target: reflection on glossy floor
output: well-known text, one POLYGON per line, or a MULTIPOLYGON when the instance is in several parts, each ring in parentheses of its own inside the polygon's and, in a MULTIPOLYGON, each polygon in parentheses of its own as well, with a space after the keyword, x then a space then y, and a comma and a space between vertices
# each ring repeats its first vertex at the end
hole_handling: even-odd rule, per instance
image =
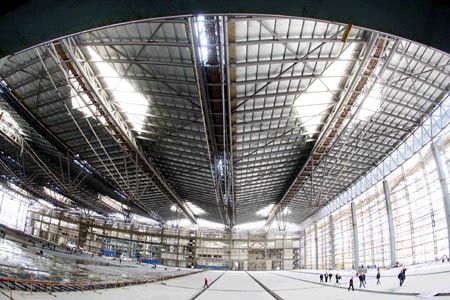
POLYGON ((156 278, 160 276, 177 275, 192 272, 192 270, 188 269, 168 267, 167 268, 159 266, 154 270, 151 265, 142 264, 138 265, 134 262, 111 260, 103 257, 66 253, 61 250, 55 251, 44 248, 38 243, 35 248, 29 243, 21 243, 0 239, 0 277, 4 277, 28 279, 32 276, 33 280, 54 281, 62 282, 91 280, 95 279, 96 281, 116 279, 118 276, 122 279, 141 279, 156 278), (42 249, 43 255, 38 254, 42 249))

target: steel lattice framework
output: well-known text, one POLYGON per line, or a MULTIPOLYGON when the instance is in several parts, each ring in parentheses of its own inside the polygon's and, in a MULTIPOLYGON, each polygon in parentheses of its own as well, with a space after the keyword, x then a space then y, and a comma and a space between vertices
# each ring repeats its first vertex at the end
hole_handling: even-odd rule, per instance
MULTIPOLYGON (((105 195, 125 205, 124 213, 138 213, 163 222, 184 215, 194 223, 200 218, 222 223, 229 228, 241 223, 264 220, 269 224, 276 220, 298 223, 306 220, 337 197, 346 198, 345 191, 370 171, 377 173, 386 163, 386 157, 399 146, 408 149, 408 136, 427 125, 431 111, 440 111, 450 89, 450 56, 422 45, 389 35, 346 25, 308 19, 267 16, 218 15, 196 15, 135 22, 93 30, 49 42, 7 57, 1 67, 0 170, 3 179, 13 181, 37 197, 45 197, 43 186, 63 195, 74 204, 107 214, 114 210, 101 200, 105 195)), ((55 203, 65 205, 47 195, 55 203)))

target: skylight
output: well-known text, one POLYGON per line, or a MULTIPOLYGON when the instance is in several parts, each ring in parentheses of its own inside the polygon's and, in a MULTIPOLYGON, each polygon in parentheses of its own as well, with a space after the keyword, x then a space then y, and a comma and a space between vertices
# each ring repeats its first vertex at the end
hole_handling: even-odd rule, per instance
POLYGON ((118 104, 120 108, 127 120, 132 126, 135 131, 139 134, 143 131, 142 130, 146 116, 144 114, 148 109, 148 101, 142 94, 138 93, 128 80, 122 78, 118 72, 102 59, 100 55, 91 47, 87 47, 88 53, 95 62, 94 64, 103 78, 108 89, 112 90, 112 95, 113 101, 118 104))
POLYGON ((133 219, 136 223, 137 222, 148 224, 152 224, 155 225, 160 223, 152 219, 138 215, 134 215, 133 219))
POLYGON ((270 213, 274 206, 274 204, 270 204, 256 212, 257 215, 262 217, 266 217, 269 216, 270 213))
MULTIPOLYGON (((358 101, 363 101, 361 108, 357 116, 357 119, 362 120, 368 120, 372 115, 376 113, 381 105, 382 97, 383 99, 382 93, 383 85, 377 83, 377 78, 378 78, 377 74, 379 74, 382 68, 382 64, 378 63, 373 72, 372 76, 369 77, 368 81, 367 86, 371 86, 370 91, 367 96, 360 94, 358 101)), ((355 109, 356 107, 359 105, 355 105, 355 109)))
MULTIPOLYGON (((277 222, 272 222, 272 223, 269 228, 265 226, 265 220, 261 220, 263 221, 260 221, 245 223, 234 226, 236 230, 245 230, 264 229, 264 230, 271 229, 279 229, 278 226, 277 222)), ((283 222, 285 231, 296 231, 300 230, 300 226, 297 224, 289 222, 283 222)))
POLYGON ((122 210, 130 210, 130 208, 126 205, 119 202, 107 196, 106 196, 99 194, 98 199, 113 209, 117 211, 122 212, 122 210))
POLYGON ((183 219, 175 220, 171 220, 167 221, 167 225, 171 226, 180 227, 192 227, 196 228, 188 218, 181 218, 183 219))
POLYGON ((240 224, 236 225, 235 228, 237 230, 241 230, 258 229, 267 229, 267 227, 265 227, 265 220, 261 220, 261 221, 252 222, 240 224))
POLYGON ((7 111, 0 110, 0 122, 1 130, 2 130, 9 135, 13 136, 17 134, 22 135, 24 135, 24 133, 20 127, 19 125, 7 111))
POLYGON ((13 190, 19 194, 20 194, 26 197, 30 194, 25 190, 20 187, 14 183, 10 181, 7 181, 7 184, 10 189, 13 190))
POLYGON ((203 209, 196 205, 188 201, 187 200, 186 204, 188 207, 193 213, 193 214, 197 216, 206 214, 206 213, 203 209))
POLYGON ((202 63, 206 63, 208 56, 208 41, 206 35, 205 22, 206 24, 204 16, 198 16, 196 19, 195 25, 197 25, 195 27, 197 31, 197 36, 199 37, 199 41, 200 45, 199 44, 200 52, 200 58, 202 62, 202 63))
POLYGON ((363 120, 368 120, 379 108, 381 104, 381 89, 375 87, 363 101, 362 106, 358 114, 358 119, 363 120))
POLYGON ((198 227, 211 228, 222 228, 225 226, 221 223, 219 223, 210 221, 203 219, 197 219, 198 227))
POLYGON ((343 77, 338 76, 345 76, 345 72, 351 63, 350 59, 353 57, 353 52, 355 48, 355 44, 350 44, 341 54, 338 58, 339 60, 333 62, 322 74, 320 79, 315 79, 313 83, 294 101, 294 105, 299 116, 303 124, 302 127, 312 138, 313 134, 319 130, 324 118, 323 115, 326 114, 329 109, 333 107, 335 100, 332 91, 339 89, 343 77))
MULTIPOLYGON (((98 112, 89 98, 81 89, 80 85, 69 70, 70 76, 69 82, 76 88, 70 90, 72 108, 78 110, 83 113, 87 117, 95 117, 94 114, 98 114, 98 112)), ((99 118, 101 124, 105 125, 106 123, 104 117, 99 118)))
POLYGON ((54 200, 56 200, 62 203, 70 205, 72 201, 65 196, 61 194, 46 187, 43 188, 45 193, 46 194, 54 200))
MULTIPOLYGON (((274 206, 274 204, 270 204, 260 210, 255 213, 260 216, 265 217, 269 216, 269 215, 272 210, 274 206)), ((287 207, 286 206, 283 210, 283 214, 285 214, 286 215, 291 213, 291 210, 287 207)))

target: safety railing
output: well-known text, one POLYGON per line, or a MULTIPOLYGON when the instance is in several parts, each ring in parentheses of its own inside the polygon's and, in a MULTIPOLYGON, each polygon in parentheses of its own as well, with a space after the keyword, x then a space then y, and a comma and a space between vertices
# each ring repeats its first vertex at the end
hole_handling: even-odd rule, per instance
POLYGON ((65 282, 51 280, 33 280, 32 274, 29 279, 24 279, 5 277, 0 277, 0 291, 8 295, 10 299, 13 299, 13 293, 19 291, 32 293, 47 293, 51 294, 57 292, 81 292, 102 290, 116 288, 120 288, 157 282, 185 276, 201 272, 204 270, 178 274, 165 275, 152 278, 124 278, 121 276, 111 276, 106 279, 86 278, 85 280, 65 282))

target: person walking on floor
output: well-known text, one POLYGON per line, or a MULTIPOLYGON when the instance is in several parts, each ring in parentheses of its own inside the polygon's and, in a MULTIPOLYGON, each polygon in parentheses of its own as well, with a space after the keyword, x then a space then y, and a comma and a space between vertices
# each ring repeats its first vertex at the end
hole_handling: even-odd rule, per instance
POLYGON ((204 284, 203 288, 208 287, 209 287, 208 283, 208 279, 206 278, 204 278, 204 284))
POLYGON ((376 276, 377 282, 376 283, 377 285, 381 285, 380 278, 381 277, 379 267, 377 270, 377 275, 376 276))
POLYGON ((400 286, 402 286, 406 278, 406 268, 402 268, 401 272, 399 273, 398 277, 400 281, 400 286))
POLYGON ((336 284, 339 284, 339 274, 337 273, 335 274, 336 284))
POLYGON ((328 281, 328 274, 327 271, 324 275, 325 279, 325 283, 329 282, 328 281))
POLYGON ((333 276, 332 273, 330 273, 328 274, 329 280, 330 284, 331 283, 332 277, 333 276))
POLYGON ((359 278, 360 286, 359 286, 360 288, 363 287, 365 288, 364 277, 363 278, 363 273, 360 273, 358 277, 359 278))
POLYGON ((320 282, 323 282, 323 276, 322 272, 319 276, 320 278, 320 282))
POLYGON ((352 291, 354 291, 353 279, 353 275, 352 277, 350 277, 348 290, 349 292, 351 287, 352 291))

